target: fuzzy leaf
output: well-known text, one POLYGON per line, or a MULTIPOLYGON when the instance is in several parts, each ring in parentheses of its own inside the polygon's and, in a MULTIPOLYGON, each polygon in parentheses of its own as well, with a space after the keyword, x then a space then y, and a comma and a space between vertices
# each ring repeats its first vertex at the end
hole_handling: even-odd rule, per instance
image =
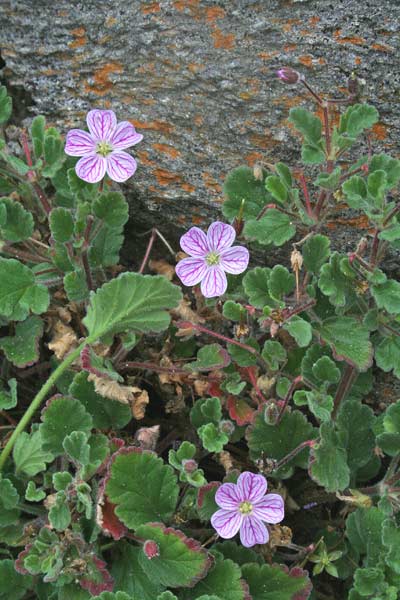
POLYGON ((393 335, 388 337, 384 337, 378 344, 375 351, 375 359, 377 366, 385 372, 393 371, 394 375, 398 378, 400 378, 400 363, 399 359, 400 353, 400 337, 393 335))
POLYGON ((37 159, 41 157, 43 153, 43 149, 45 129, 46 122, 44 115, 37 115, 33 120, 31 126, 31 135, 33 143, 34 154, 37 159))
POLYGON ((382 535, 382 542, 387 551, 385 558, 386 563, 398 576, 400 573, 400 529, 393 520, 388 519, 383 522, 382 535))
POLYGON ((294 339, 299 347, 307 347, 310 343, 312 339, 312 328, 311 324, 300 317, 296 315, 283 325, 283 327, 294 339))
POLYGON ((221 452, 225 444, 227 444, 229 440, 229 436, 225 433, 221 431, 212 423, 208 423, 201 426, 197 431, 199 436, 202 441, 203 447, 210 452, 221 452))
POLYGON ((150 559, 145 554, 143 549, 139 555, 139 563, 146 574, 150 579, 168 587, 193 587, 200 579, 204 578, 211 565, 211 561, 206 550, 201 547, 200 543, 187 537, 181 532, 172 528, 166 528, 162 523, 149 523, 138 528, 136 534, 143 539, 156 542, 158 549, 158 555, 150 559))
POLYGON ((384 414, 383 421, 383 432, 377 436, 377 441, 378 445, 384 452, 390 456, 396 456, 400 451, 400 400, 395 403, 388 406, 384 414))
POLYGON ((294 289, 295 285, 295 278, 293 274, 288 271, 284 266, 280 265, 276 265, 272 270, 269 276, 268 287, 270 294, 273 298, 277 300, 281 300, 285 296, 289 295, 294 289))
POLYGON ((318 143, 322 135, 322 124, 319 118, 309 111, 303 108, 291 108, 289 115, 289 119, 294 125, 299 132, 303 135, 304 139, 312 144, 318 143))
POLYGON ((243 279, 243 285, 246 295, 247 295, 252 306, 262 309, 271 299, 269 293, 269 289, 268 285, 271 269, 267 267, 256 267, 246 273, 243 279))
POLYGON ((302 146, 301 151, 301 156, 303 163, 308 164, 320 164, 326 161, 325 153, 324 153, 321 147, 321 143, 317 145, 304 143, 302 146))
POLYGON ((354 297, 354 282, 355 274, 352 278, 342 271, 342 262, 344 257, 337 253, 332 253, 329 264, 324 264, 321 269, 320 276, 318 283, 319 287, 324 295, 329 296, 329 302, 335 306, 345 306, 346 302, 354 297))
POLYGON ((74 223, 71 211, 65 208, 61 207, 57 207, 52 210, 49 216, 49 223, 52 236, 55 241, 62 243, 68 242, 72 238, 74 230, 74 223))
POLYGON ((16 324, 15 335, 7 337, 0 338, 0 347, 4 352, 8 360, 14 364, 17 368, 23 368, 33 364, 39 359, 39 351, 38 344, 43 332, 43 322, 39 317, 31 316, 24 321, 16 324))
MULTIPOLYGON (((263 560, 260 554, 253 550, 249 548, 239 545, 233 541, 228 540, 226 541, 220 542, 214 545, 213 548, 223 555, 224 559, 229 559, 231 560, 240 566, 244 565, 247 563, 252 563, 263 564, 263 560)), ((217 506, 215 510, 219 510, 217 506)))
POLYGON ((278 370, 281 364, 287 360, 287 354, 285 348, 278 341, 272 340, 267 340, 264 345, 262 352, 262 357, 268 364, 271 370, 274 371, 278 370))
POLYGON ((340 167, 336 167, 331 173, 324 172, 319 174, 314 183, 314 185, 330 190, 336 190, 338 186, 341 174, 341 170, 340 167))
POLYGON ((5 86, 0 86, 0 124, 7 122, 11 115, 12 111, 12 101, 11 97, 7 94, 7 90, 5 86))
POLYGON ((65 291, 67 294, 69 301, 74 302, 83 302, 89 298, 89 291, 86 280, 84 272, 82 269, 76 269, 78 270, 70 271, 65 274, 63 281, 65 291))
POLYGON ((123 195, 118 192, 103 192, 93 201, 93 212, 97 218, 103 220, 110 228, 119 230, 124 226, 128 219, 128 204, 123 195))
POLYGON ((312 371, 313 377, 320 382, 338 383, 340 379, 340 370, 336 366, 333 360, 327 356, 323 356, 317 359, 311 367, 312 371))
POLYGON ((379 114, 375 107, 367 104, 355 104, 350 106, 340 118, 339 131, 340 135, 346 133, 349 137, 354 138, 358 137, 364 130, 372 127, 379 119, 379 114))
POLYGON ((283 204, 287 201, 288 193, 287 188, 281 180, 280 177, 274 175, 266 178, 265 181, 265 186, 266 190, 270 192, 274 199, 283 204))
POLYGON ((3 389, 1 381, 0 382, 0 410, 7 410, 13 408, 17 405, 17 382, 15 378, 8 380, 9 391, 3 389))
POLYGON ((14 561, 9 559, 0 560, 0 579, 1 583, 0 594, 0 600, 21 600, 26 594, 29 589, 31 589, 32 583, 32 577, 28 575, 22 575, 15 570, 14 561))
MULTIPOLYGON (((264 419, 264 411, 260 410, 255 417, 254 423, 247 428, 246 437, 250 451, 250 455, 253 460, 262 456, 280 461, 279 460, 287 455, 304 441, 314 438, 316 431, 301 412, 296 410, 290 413, 285 412, 279 424, 275 425, 268 425, 264 419)), ((295 466, 299 466, 303 468, 307 467, 309 453, 307 447, 300 452, 285 466, 278 470, 277 477, 286 478, 292 475, 295 466)))
POLYGON ((311 450, 310 471, 312 477, 329 492, 334 492, 343 490, 350 484, 350 472, 347 463, 347 455, 346 451, 341 445, 340 440, 331 423, 322 423, 320 430, 320 441, 318 445, 311 450))
POLYGON ((373 506, 367 509, 363 508, 359 508, 348 516, 346 523, 346 534, 353 548, 361 555, 366 555, 365 567, 375 567, 385 551, 382 542, 382 526, 385 516, 379 509, 373 506))
POLYGON ((331 413, 333 409, 333 400, 332 396, 314 391, 297 390, 293 396, 294 403, 298 406, 308 405, 308 408, 317 419, 325 422, 331 420, 331 413))
POLYGON ((176 477, 172 468, 151 452, 142 451, 138 448, 127 448, 114 455, 107 479, 105 491, 109 500, 116 505, 115 513, 122 522, 130 529, 134 529, 145 523, 162 519, 168 521, 175 509, 179 491, 176 477))
POLYGON ((131 421, 132 417, 130 407, 117 401, 106 399, 95 392, 94 386, 93 382, 88 381, 88 374, 84 372, 76 374, 68 392, 75 398, 79 400, 87 412, 92 416, 93 422, 93 427, 100 429, 122 429, 131 421))
POLYGON ((45 498, 46 497, 46 493, 41 489, 37 489, 34 481, 30 480, 28 483, 25 493, 25 499, 29 502, 39 502, 45 498))
POLYGON ((19 495, 12 482, 8 479, 3 478, 0 474, 0 527, 4 527, 16 523, 20 514, 20 510, 18 509, 19 495))
POLYGON ((245 600, 245 593, 241 579, 241 570, 232 560, 222 560, 218 557, 214 565, 209 571, 206 577, 199 582, 195 587, 188 590, 183 590, 181 600, 199 600, 205 594, 210 592, 226 600, 245 600))
POLYGON ((34 221, 31 213, 24 208, 21 203, 11 199, 11 198, 6 197, 4 198, 0 198, 0 238, 10 242, 19 242, 27 239, 32 235, 34 227, 34 221))
POLYGON ((244 220, 256 218, 264 206, 271 198, 264 186, 264 182, 254 178, 253 169, 246 166, 240 166, 229 172, 224 182, 223 190, 225 198, 222 208, 223 215, 228 219, 231 220, 238 216, 241 209, 242 201, 244 199, 243 210, 243 216, 244 220))
POLYGON ((347 463, 352 474, 360 468, 367 464, 373 454, 375 443, 375 436, 373 432, 373 427, 375 420, 373 412, 369 407, 356 400, 349 399, 342 403, 336 420, 336 424, 341 446, 346 449, 347 455, 347 463))
POLYGON ((295 567, 290 570, 285 566, 264 564, 262 566, 254 564, 248 564, 243 566, 242 570, 243 576, 248 583, 252 599, 255 600, 307 600, 310 595, 312 586, 308 576, 307 571, 303 571, 300 567, 295 567))
POLYGON ((223 315, 224 317, 233 321, 239 321, 246 313, 246 311, 242 305, 233 301, 229 300, 224 303, 223 308, 223 315))
POLYGON ((105 224, 100 230, 92 241, 89 252, 89 260, 91 268, 100 267, 107 267, 115 265, 119 262, 119 255, 123 242, 124 238, 120 230, 107 227, 105 224))
POLYGON ((352 317, 332 317, 325 320, 322 325, 318 327, 322 339, 331 346, 334 355, 337 360, 344 360, 349 364, 354 366, 361 371, 365 371, 371 366, 373 353, 372 345, 369 339, 369 330, 356 319, 352 317), (351 331, 351 336, 348 335, 351 331))
POLYGON ((197 495, 197 502, 196 507, 199 517, 203 521, 208 522, 212 516, 219 508, 215 501, 215 495, 218 488, 220 484, 217 482, 211 482, 199 488, 197 495))
POLYGON ((318 274, 321 268, 330 255, 330 242, 329 238, 323 235, 317 234, 308 239, 304 244, 302 248, 302 252, 305 269, 311 273, 318 274))
POLYGON ((55 503, 51 507, 48 514, 49 520, 53 528, 58 531, 62 531, 66 530, 69 526, 71 522, 71 513, 67 502, 65 493, 61 491, 57 493, 55 503))
POLYGON ((390 279, 381 285, 371 285, 371 293, 374 298, 378 308, 380 309, 384 309, 391 314, 396 314, 400 313, 400 282, 390 279))
POLYGON ((354 588, 362 597, 376 595, 383 588, 385 581, 385 576, 382 570, 378 568, 370 568, 366 569, 360 568, 354 572, 354 588))
POLYGON ((69 435, 65 437, 63 443, 63 447, 67 455, 76 463, 83 465, 87 465, 89 461, 90 455, 90 447, 88 443, 88 435, 83 431, 72 431, 69 435))
POLYGON ((139 564, 139 556, 142 551, 139 547, 120 542, 114 553, 113 560, 112 574, 115 580, 115 589, 123 591, 130 595, 135 600, 154 600, 164 588, 156 581, 149 579, 139 564))
POLYGON ((272 244, 276 246, 281 246, 295 235, 296 229, 291 220, 290 216, 281 212, 276 209, 268 209, 263 217, 259 220, 252 220, 247 222, 244 229, 244 235, 249 238, 252 238, 262 245, 267 245, 272 244))
POLYGON ((82 431, 89 434, 93 425, 91 416, 86 411, 80 402, 75 399, 61 396, 57 396, 49 400, 41 416, 42 422, 39 429, 43 442, 43 449, 51 451, 56 457, 64 452, 63 443, 65 437, 74 431, 82 431))
POLYGON ((208 344, 202 347, 198 350, 197 357, 195 361, 187 365, 187 368, 193 371, 199 371, 201 372, 224 368, 230 364, 230 358, 228 352, 218 344, 214 343, 215 344, 208 344))
POLYGON ((181 293, 178 287, 172 284, 162 276, 145 276, 135 273, 124 273, 115 279, 103 285, 96 293, 92 294, 86 317, 82 320, 88 330, 90 338, 96 340, 107 334, 115 334, 132 329, 139 332, 156 331, 161 331, 169 327, 170 317, 166 310, 177 306, 181 298, 181 293))
POLYGON ((369 166, 369 173, 372 173, 378 170, 383 170, 386 174, 387 189, 391 189, 397 184, 400 179, 400 161, 388 155, 382 153, 372 156, 369 166))
POLYGON ((212 397, 210 398, 203 398, 196 401, 190 412, 190 419, 193 425, 197 428, 207 423, 211 422, 218 424, 222 417, 221 401, 216 397, 212 397))
POLYGON ((43 443, 40 429, 31 434, 24 432, 21 433, 17 439, 13 451, 13 457, 15 464, 17 474, 21 472, 31 477, 46 469, 46 463, 52 462, 54 458, 51 452, 49 452, 43 449, 43 443))
POLYGON ((21 263, 17 260, 11 259, 0 258, 0 279, 2 283, 0 289, 0 314, 11 320, 21 321, 27 318, 30 310, 37 315, 47 310, 49 302, 49 293, 47 288, 43 285, 35 284, 35 276, 32 270, 21 263))

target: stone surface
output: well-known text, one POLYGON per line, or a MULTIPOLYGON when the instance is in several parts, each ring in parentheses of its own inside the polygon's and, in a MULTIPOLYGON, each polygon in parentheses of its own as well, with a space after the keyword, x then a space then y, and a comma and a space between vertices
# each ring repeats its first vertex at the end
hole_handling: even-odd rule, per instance
MULTIPOLYGON (((284 85, 274 76, 278 66, 288 65, 300 70, 318 90, 328 92, 339 86, 338 95, 346 95, 346 79, 353 71, 365 81, 363 96, 378 108, 382 118, 374 128, 372 137, 377 146, 397 154, 400 129, 398 108, 400 73, 399 49, 400 45, 399 27, 400 5, 392 0, 266 0, 162 0, 158 1, 122 0, 0 0, 0 39, 4 64, 3 77, 10 85, 23 87, 32 97, 31 113, 43 113, 66 132, 71 126, 82 126, 87 110, 94 107, 111 107, 120 119, 129 118, 144 136, 143 142, 133 150, 140 167, 128 188, 135 217, 145 226, 150 223, 172 232, 194 224, 204 226, 219 214, 223 179, 228 170, 240 164, 289 159, 295 163, 298 153, 298 142, 285 127, 289 108, 300 102, 311 105, 303 89, 284 85)), ((361 230, 367 223, 356 220, 349 225, 361 230)))

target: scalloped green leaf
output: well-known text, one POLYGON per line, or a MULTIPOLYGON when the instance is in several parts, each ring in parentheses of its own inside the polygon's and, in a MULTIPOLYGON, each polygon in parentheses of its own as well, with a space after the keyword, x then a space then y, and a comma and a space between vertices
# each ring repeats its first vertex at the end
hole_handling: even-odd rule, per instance
POLYGON ((198 434, 202 442, 203 447, 210 452, 222 452, 223 448, 229 441, 229 437, 226 433, 222 431, 212 423, 208 423, 201 426, 197 431, 198 434))
POLYGON ((289 113, 289 119, 298 131, 303 135, 304 139, 312 144, 318 143, 322 136, 322 125, 321 120, 309 111, 301 107, 297 108, 292 108, 289 113))
POLYGON ((0 579, 1 583, 0 594, 0 600, 21 600, 32 587, 33 578, 29 575, 22 575, 15 570, 14 561, 10 559, 0 560, 0 579))
POLYGON ((352 546, 358 554, 366 556, 365 563, 365 567, 375 567, 385 551, 382 542, 382 526, 386 516, 375 506, 368 508, 358 508, 347 517, 346 524, 346 535, 352 546))
POLYGON ((226 177, 224 182, 223 191, 225 198, 222 208, 223 215, 228 219, 231 220, 238 216, 241 209, 242 201, 244 199, 243 210, 243 216, 244 220, 256 217, 271 198, 264 186, 264 182, 255 178, 253 170, 249 167, 245 166, 240 166, 230 171, 226 177))
POLYGON ((282 300, 283 297, 290 294, 294 290, 295 286, 295 276, 289 272, 287 268, 281 265, 276 265, 271 271, 269 277, 268 286, 269 292, 272 297, 277 300, 282 300))
POLYGON ((39 341, 43 333, 43 320, 36 316, 30 316, 23 322, 17 323, 14 336, 9 336, 0 338, 0 347, 4 352, 8 360, 14 364, 17 368, 23 368, 33 364, 39 359, 39 341))
POLYGON ((342 447, 340 438, 331 423, 322 423, 320 429, 320 442, 311 450, 310 471, 312 478, 325 488, 329 492, 334 492, 344 490, 350 484, 350 470, 347 461, 347 454, 345 448, 342 447))
POLYGON ((242 584, 240 567, 229 559, 223 560, 219 557, 217 557, 214 566, 210 569, 206 577, 199 582, 195 587, 181 592, 181 600, 198 600, 203 596, 210 592, 226 600, 246 600, 246 595, 245 590, 242 584))
POLYGON ((307 240, 302 247, 302 252, 305 269, 311 273, 318 274, 322 266, 328 259, 330 255, 330 240, 327 236, 316 234, 307 240))
POLYGON ((154 600, 164 588, 156 581, 150 580, 144 572, 139 563, 139 554, 142 552, 140 548, 124 542, 119 542, 113 553, 113 565, 111 571, 115 581, 115 590, 120 590, 132 596, 134 600, 154 600))
POLYGON ((397 402, 387 407, 383 417, 383 432, 377 436, 377 441, 378 445, 384 452, 390 456, 396 456, 400 451, 400 399, 397 402))
MULTIPOLYGON (((253 424, 249 426, 246 432, 246 437, 250 451, 250 455, 253 460, 263 456, 272 459, 279 460, 288 454, 303 442, 314 438, 317 432, 300 411, 295 410, 290 413, 285 412, 279 424, 275 425, 270 425, 265 422, 264 415, 264 411, 260 410, 256 415, 253 424)), ((306 448, 300 452, 286 465, 276 472, 276 477, 286 478, 292 475, 295 465, 307 469, 309 450, 306 448)))
MULTIPOLYGON (((240 566, 241 566, 247 563, 252 563, 263 564, 263 560, 262 556, 253 550, 240 545, 230 540, 228 540, 223 542, 219 542, 212 547, 223 555, 225 559, 229 559, 240 566)), ((217 506, 215 510, 219 510, 217 506)))
POLYGON ((94 215, 99 219, 103 220, 111 229, 121 229, 129 219, 129 211, 128 204, 123 195, 118 192, 103 192, 95 199, 92 206, 94 215))
POLYGON ((400 530, 395 521, 391 519, 388 519, 383 522, 382 533, 382 540, 383 544, 386 549, 385 562, 398 576, 400 573, 400 530))
POLYGON ((0 380, 0 410, 8 410, 15 407, 17 404, 17 382, 14 377, 7 382, 9 389, 8 391, 3 389, 3 385, 0 380))
POLYGON ((253 600, 307 600, 310 596, 312 586, 308 577, 308 573, 299 567, 294 567, 290 570, 283 565, 271 564, 258 565, 254 564, 247 564, 242 567, 242 574, 249 586, 251 596, 253 600))
POLYGON ((312 339, 312 328, 311 324, 295 314, 290 320, 283 325, 283 328, 294 338, 296 342, 299 347, 307 347, 310 343, 312 339))
POLYGON ((120 229, 113 229, 105 225, 98 231, 98 232, 92 241, 89 251, 89 260, 91 268, 113 266, 119 262, 119 256, 123 243, 124 238, 120 229))
POLYGON ((63 281, 64 288, 67 295, 69 301, 77 302, 81 302, 86 301, 89 297, 89 291, 86 278, 83 269, 76 269, 65 274, 63 281))
POLYGON ((46 121, 44 115, 38 115, 33 119, 30 130, 33 143, 33 147, 35 158, 37 159, 41 157, 43 153, 43 149, 44 137, 46 121))
POLYGON ((325 264, 321 267, 320 276, 318 281, 318 285, 324 295, 328 296, 330 303, 336 306, 345 306, 346 302, 353 300, 355 296, 354 285, 355 274, 351 278, 346 271, 346 273, 344 273, 341 267, 342 261, 345 257, 336 252, 331 255, 329 263, 325 264))
POLYGON ((296 232, 296 228, 293 224, 290 216, 275 209, 268 209, 263 217, 259 220, 252 220, 247 222, 244 228, 244 236, 255 240, 262 245, 268 245, 272 244, 279 247, 292 238, 296 232))
POLYGON ((18 507, 19 495, 14 485, 9 479, 3 478, 0 473, 0 527, 4 527, 16 523, 20 515, 20 511, 18 507))
POLYGON ((43 442, 40 430, 30 434, 23 432, 20 434, 15 443, 13 450, 13 457, 17 474, 21 472, 31 477, 46 469, 46 463, 49 463, 53 461, 54 457, 52 453, 43 449, 43 442))
POLYGON ((47 288, 43 285, 35 284, 35 276, 32 270, 15 259, 6 259, 0 257, 0 279, 2 283, 0 289, 0 315, 12 320, 21 321, 25 320, 31 311, 36 314, 41 314, 47 310, 49 303, 49 293, 47 288))
POLYGON ((82 431, 89 434, 93 424, 91 416, 86 411, 82 404, 77 399, 59 396, 56 396, 48 401, 41 417, 42 422, 39 429, 43 442, 43 448, 51 452, 56 456, 64 453, 63 444, 65 437, 74 431, 82 431))
POLYGON ((166 527, 160 523, 151 523, 138 527, 136 534, 141 538, 154 541, 158 547, 157 555, 150 559, 145 554, 143 550, 139 555, 139 563, 149 579, 167 587, 193 587, 199 580, 204 578, 210 568, 211 560, 207 552, 196 540, 186 537, 181 531, 166 527))
POLYGON ((361 403, 357 400, 348 399, 341 404, 336 421, 336 425, 341 444, 346 449, 347 455, 347 463, 352 473, 356 472, 360 468, 367 464, 373 454, 375 445, 375 436, 373 429, 376 420, 373 411, 367 406, 361 403))
POLYGON ((261 309, 272 300, 269 293, 269 289, 268 285, 271 269, 267 267, 256 267, 256 268, 249 270, 245 275, 243 279, 243 287, 246 294, 249 298, 251 305, 261 309))
POLYGON ((344 360, 349 364, 354 366, 362 372, 366 371, 372 364, 373 352, 373 348, 369 338, 369 332, 367 328, 356 319, 352 317, 341 316, 343 317, 332 317, 325 320, 322 324, 317 326, 322 339, 329 344, 333 352, 334 356, 337 360, 344 360))
POLYGON ((391 314, 396 314, 400 313, 400 282, 390 279, 380 285, 372 285, 370 289, 372 294, 379 309, 384 309, 391 314))
POLYGON ((51 234, 55 241, 61 243, 65 243, 72 239, 74 231, 74 221, 71 210, 63 207, 55 207, 50 213, 49 218, 49 222, 51 234))
POLYGON ((27 239, 32 235, 34 227, 34 222, 32 214, 25 209, 21 203, 7 197, 0 198, 0 239, 12 242, 19 242, 27 239))
POLYGON ((11 115, 12 111, 12 98, 8 95, 6 86, 0 86, 0 124, 7 122, 11 115))
POLYGON ((220 345, 216 343, 205 345, 198 350, 196 360, 186 365, 187 368, 193 371, 199 371, 201 372, 224 368, 230 364, 231 360, 227 351, 220 345))
POLYGON ((339 133, 343 134, 345 133, 352 138, 358 137, 364 130, 372 127, 379 119, 379 114, 376 108, 367 104, 353 104, 341 115, 339 127, 339 133))
POLYGON ((400 379, 400 363, 399 359, 400 353, 400 337, 397 335, 392 335, 388 337, 384 337, 377 343, 375 351, 375 359, 377 366, 385 372, 391 371, 392 369, 395 376, 400 379))
POLYGON ((115 506, 115 513, 122 522, 130 529, 135 529, 141 525, 153 521, 169 521, 175 509, 179 492, 176 476, 171 466, 167 465, 153 453, 148 451, 143 451, 138 448, 127 448, 114 455, 107 479, 105 491, 108 498, 115 506))
POLYGON ((171 283, 164 276, 152 276, 135 273, 125 273, 105 284, 91 296, 87 314, 83 321, 89 332, 89 338, 97 340, 103 336, 133 330, 140 332, 154 331, 158 332, 167 328, 170 322, 170 317, 167 310, 177 306, 182 296, 179 288, 171 283))
POLYGON ((382 153, 382 154, 373 155, 369 164, 369 173, 372 173, 378 170, 383 170, 386 174, 387 185, 387 189, 390 189, 396 185, 400 179, 400 161, 386 154, 382 153))

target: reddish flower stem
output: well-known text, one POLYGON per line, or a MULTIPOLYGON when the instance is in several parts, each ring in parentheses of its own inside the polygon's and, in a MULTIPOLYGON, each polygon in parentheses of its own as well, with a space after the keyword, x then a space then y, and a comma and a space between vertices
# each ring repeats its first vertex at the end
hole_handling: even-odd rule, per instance
POLYGON ((347 365, 344 371, 340 382, 335 395, 332 416, 333 420, 335 418, 338 410, 343 399, 344 399, 351 388, 358 374, 357 369, 351 365, 347 365))
POLYGON ((142 263, 138 272, 142 274, 145 268, 147 263, 154 243, 157 235, 156 229, 152 228, 151 235, 142 263))
POLYGON ((288 404, 298 384, 303 382, 302 377, 303 376, 297 376, 292 382, 284 399, 281 407, 279 412, 276 424, 279 424, 282 418, 288 404))
POLYGON ((268 402, 267 400, 262 393, 257 383, 257 380, 251 368, 250 367, 247 371, 250 381, 255 390, 256 393, 263 404, 265 404, 268 402))
MULTIPOLYGON (((51 207, 48 201, 46 196, 41 187, 36 180, 36 176, 34 172, 30 170, 27 174, 27 177, 36 193, 41 203, 43 209, 47 215, 51 212, 51 207)), ((27 137, 24 131, 21 135, 21 141, 27 162, 28 166, 32 167, 33 165, 32 159, 28 143, 27 137)))
POLYGON ((305 79, 301 79, 301 83, 305 86, 308 91, 320 106, 322 106, 323 102, 322 98, 318 95, 308 83, 305 79))
POLYGON ((384 220, 382 224, 383 227, 385 227, 394 216, 399 212, 400 212, 400 203, 398 203, 392 210, 389 214, 384 220))
POLYGON ((307 214, 312 218, 314 218, 314 215, 313 210, 311 204, 310 197, 305 177, 303 172, 299 172, 299 178, 303 193, 305 199, 305 203, 307 214))
POLYGON ((284 457, 276 463, 274 471, 276 471, 288 463, 298 454, 307 447, 312 448, 316 444, 316 440, 307 440, 303 442, 284 457))

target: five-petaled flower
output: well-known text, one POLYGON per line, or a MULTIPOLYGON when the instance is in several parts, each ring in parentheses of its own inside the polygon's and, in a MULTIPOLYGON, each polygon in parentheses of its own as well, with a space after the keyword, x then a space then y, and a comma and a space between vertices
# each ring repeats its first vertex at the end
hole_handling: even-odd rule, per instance
POLYGON ((219 222, 213 222, 208 229, 207 235, 197 227, 193 227, 180 238, 181 249, 190 256, 181 260, 176 267, 177 274, 185 286, 193 286, 201 282, 201 293, 208 298, 215 297, 224 294, 227 288, 227 280, 225 272, 232 274, 240 274, 247 268, 249 260, 249 253, 246 247, 238 246, 231 247, 236 237, 234 228, 230 225, 219 222))
POLYGON ((110 110, 95 110, 89 111, 87 118, 88 132, 78 129, 74 129, 68 132, 66 140, 65 151, 67 155, 81 157, 74 168, 79 178, 90 183, 99 182, 107 172, 111 179, 117 182, 123 182, 133 175, 137 167, 135 159, 123 150, 140 142, 143 138, 142 134, 137 133, 133 125, 125 120, 117 124, 116 114, 110 110))
POLYGON ((239 476, 237 484, 229 483, 222 484, 216 492, 215 501, 222 508, 214 513, 211 519, 211 524, 221 537, 227 539, 234 537, 240 529, 240 542, 246 547, 250 547, 256 544, 264 544, 268 542, 269 534, 267 529, 263 522, 274 524, 281 522, 284 517, 284 503, 282 497, 277 494, 265 494, 267 489, 267 482, 264 476, 245 471, 239 476))

